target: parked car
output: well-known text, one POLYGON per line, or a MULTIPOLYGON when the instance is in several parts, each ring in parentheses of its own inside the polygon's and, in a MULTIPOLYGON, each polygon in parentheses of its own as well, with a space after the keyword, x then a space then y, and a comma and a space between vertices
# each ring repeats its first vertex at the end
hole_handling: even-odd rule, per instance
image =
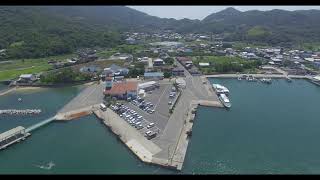
POLYGON ((154 127, 155 124, 154 123, 150 123, 149 125, 148 123, 147 129, 149 129, 153 127, 154 127))

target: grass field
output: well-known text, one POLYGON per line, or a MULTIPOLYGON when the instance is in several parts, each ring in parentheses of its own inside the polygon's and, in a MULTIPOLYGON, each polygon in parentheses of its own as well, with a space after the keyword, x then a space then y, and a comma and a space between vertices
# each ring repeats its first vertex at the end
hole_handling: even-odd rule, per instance
POLYGON ((22 59, 12 60, 0 63, 0 81, 13 79, 18 77, 18 76, 22 74, 37 73, 49 70, 52 66, 53 65, 48 64, 49 59, 50 60, 59 60, 63 61, 74 56, 73 54, 68 54, 70 55, 55 56, 43 58, 33 59, 22 59))
POLYGON ((199 67, 200 70, 202 72, 205 74, 217 73, 242 72, 255 72, 257 67, 258 67, 257 61, 251 60, 246 60, 239 57, 216 56, 198 56, 196 57, 192 57, 193 64, 199 67), (198 66, 199 62, 209 62, 211 65, 208 67, 200 67, 198 66))

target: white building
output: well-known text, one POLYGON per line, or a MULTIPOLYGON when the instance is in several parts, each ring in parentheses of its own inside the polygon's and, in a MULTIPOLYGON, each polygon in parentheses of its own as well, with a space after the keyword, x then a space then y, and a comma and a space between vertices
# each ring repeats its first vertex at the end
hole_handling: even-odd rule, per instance
POLYGON ((147 82, 138 84, 138 90, 142 90, 141 89, 145 91, 151 91, 157 88, 158 86, 159 88, 159 83, 158 83, 155 81, 151 81, 147 82))
POLYGON ((202 67, 209 67, 210 65, 211 64, 207 62, 203 63, 205 62, 199 62, 199 66, 202 67))
POLYGON ((18 81, 28 82, 32 81, 31 82, 36 80, 36 79, 35 75, 31 74, 24 74, 20 75, 20 76, 18 81))

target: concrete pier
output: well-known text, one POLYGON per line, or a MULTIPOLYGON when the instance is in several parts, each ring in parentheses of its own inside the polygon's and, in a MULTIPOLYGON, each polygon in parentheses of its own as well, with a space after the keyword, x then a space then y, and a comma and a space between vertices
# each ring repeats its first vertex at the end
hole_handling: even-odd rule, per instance
POLYGON ((95 109, 94 114, 108 127, 109 127, 112 132, 119 137, 119 138, 137 157, 142 161, 148 163, 152 163, 153 157, 153 155, 161 151, 161 150, 156 144, 151 141, 148 140, 133 127, 131 126, 126 122, 118 116, 118 115, 108 108, 106 111, 96 110, 95 109))
POLYGON ((104 83, 99 83, 101 84, 93 84, 89 86, 84 89, 74 98, 67 104, 57 113, 56 118, 58 120, 71 120, 79 118, 93 113, 91 112, 98 107, 99 107, 99 104, 103 102, 103 100, 104 94, 103 96, 104 83))

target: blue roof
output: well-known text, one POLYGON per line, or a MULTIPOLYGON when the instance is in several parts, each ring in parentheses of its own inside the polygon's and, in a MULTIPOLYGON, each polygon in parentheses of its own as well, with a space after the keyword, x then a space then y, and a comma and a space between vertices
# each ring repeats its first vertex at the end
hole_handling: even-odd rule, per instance
POLYGON ((145 72, 144 75, 145 77, 148 76, 146 77, 150 76, 154 77, 155 76, 164 76, 163 72, 145 72))

